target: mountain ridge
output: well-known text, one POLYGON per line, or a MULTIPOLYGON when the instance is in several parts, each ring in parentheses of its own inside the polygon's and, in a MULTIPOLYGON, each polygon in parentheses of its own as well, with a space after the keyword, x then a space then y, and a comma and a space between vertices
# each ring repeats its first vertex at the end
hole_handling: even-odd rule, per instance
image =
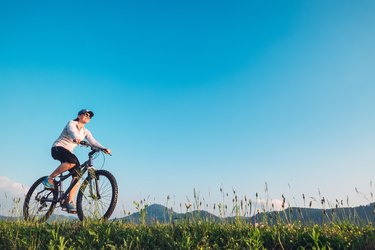
POLYGON ((196 210, 184 213, 179 213, 175 212, 171 209, 159 204, 153 204, 146 206, 138 212, 136 212, 130 215, 115 219, 120 221, 130 222, 138 224, 144 222, 148 224, 153 223, 170 223, 186 219, 191 220, 197 220, 224 221, 231 222, 240 219, 253 224, 261 222, 274 223, 281 221, 287 223, 298 221, 305 223, 318 223, 344 221, 349 221, 357 223, 370 223, 375 224, 375 203, 369 203, 371 204, 354 207, 343 207, 324 209, 316 208, 290 207, 284 210, 280 211, 260 212, 251 216, 236 216, 220 217, 204 210, 196 210))
MULTIPOLYGON (((348 221, 358 223, 371 223, 375 225, 375 203, 370 203, 367 205, 362 205, 355 207, 342 207, 325 209, 319 208, 291 207, 281 211, 260 212, 251 216, 244 216, 238 215, 223 217, 218 216, 205 210, 197 210, 180 213, 174 211, 170 208, 159 204, 154 204, 148 205, 136 212, 124 217, 110 219, 113 220, 128 222, 138 224, 142 222, 147 224, 156 223, 168 223, 186 220, 200 220, 216 222, 232 222, 239 219, 253 224, 258 223, 276 223, 280 221, 287 223, 299 221, 302 223, 319 223, 329 222, 348 221)), ((68 215, 57 215, 53 214, 47 221, 52 222, 78 220, 78 218, 68 215)), ((23 218, 0 215, 0 222, 5 220, 12 221, 23 220, 23 218)))

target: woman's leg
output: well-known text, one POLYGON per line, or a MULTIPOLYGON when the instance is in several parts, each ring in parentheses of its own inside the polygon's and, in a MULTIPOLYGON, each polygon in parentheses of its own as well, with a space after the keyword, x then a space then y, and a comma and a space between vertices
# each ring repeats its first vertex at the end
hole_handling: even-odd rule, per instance
POLYGON ((66 171, 67 171, 72 168, 77 164, 73 163, 71 163, 65 162, 60 165, 53 171, 51 175, 49 175, 47 179, 49 184, 52 184, 53 186, 53 179, 58 175, 66 171))
MULTIPOLYGON (((71 190, 69 194, 68 201, 69 202, 74 204, 75 202, 75 198, 79 185, 79 181, 78 181, 71 190)), ((71 182, 75 181, 78 178, 76 177, 72 177, 72 181, 71 182)))
POLYGON ((64 172, 72 168, 77 164, 73 163, 63 162, 65 163, 63 163, 55 169, 49 177, 51 179, 55 178, 55 177, 64 172))

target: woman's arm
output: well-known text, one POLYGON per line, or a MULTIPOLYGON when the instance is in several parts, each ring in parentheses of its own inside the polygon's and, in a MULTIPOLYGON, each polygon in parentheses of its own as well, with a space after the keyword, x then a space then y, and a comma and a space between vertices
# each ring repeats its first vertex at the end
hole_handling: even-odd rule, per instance
POLYGON ((94 146, 102 149, 107 149, 97 141, 92 135, 90 131, 86 129, 86 137, 85 137, 90 144, 94 146))

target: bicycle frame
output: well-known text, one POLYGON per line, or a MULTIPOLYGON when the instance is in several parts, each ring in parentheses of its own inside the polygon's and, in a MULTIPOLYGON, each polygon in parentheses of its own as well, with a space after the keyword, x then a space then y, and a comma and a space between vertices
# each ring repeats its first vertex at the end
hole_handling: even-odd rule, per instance
MULTIPOLYGON (((79 176, 73 180, 65 192, 62 189, 62 185, 65 180, 73 175, 73 173, 69 173, 64 175, 62 174, 59 175, 59 180, 54 180, 55 183, 58 189, 58 196, 57 200, 53 199, 49 199, 47 198, 43 201, 50 202, 60 202, 60 204, 67 199, 68 195, 75 185, 82 179, 83 179, 84 174, 92 168, 93 168, 93 157, 96 152, 100 151, 96 149, 92 149, 89 153, 89 159, 82 164, 78 167, 81 170, 79 176)), ((96 194, 99 199, 100 197, 98 186, 98 183, 97 181, 95 182, 96 186, 96 194)), ((90 173, 87 177, 92 178, 91 174, 90 173)), ((91 190, 92 192, 92 188, 91 186, 91 190)))

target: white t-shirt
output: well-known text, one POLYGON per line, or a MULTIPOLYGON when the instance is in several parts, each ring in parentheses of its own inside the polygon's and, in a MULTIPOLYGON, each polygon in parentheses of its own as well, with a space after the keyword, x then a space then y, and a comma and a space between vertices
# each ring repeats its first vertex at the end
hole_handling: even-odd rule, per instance
POLYGON ((61 146, 73 153, 74 148, 78 145, 77 143, 72 140, 77 139, 81 141, 85 139, 92 145, 96 147, 104 149, 105 147, 103 146, 97 141, 95 139, 87 128, 83 127, 80 130, 78 126, 78 121, 71 120, 67 124, 58 138, 53 144, 53 147, 61 146))

